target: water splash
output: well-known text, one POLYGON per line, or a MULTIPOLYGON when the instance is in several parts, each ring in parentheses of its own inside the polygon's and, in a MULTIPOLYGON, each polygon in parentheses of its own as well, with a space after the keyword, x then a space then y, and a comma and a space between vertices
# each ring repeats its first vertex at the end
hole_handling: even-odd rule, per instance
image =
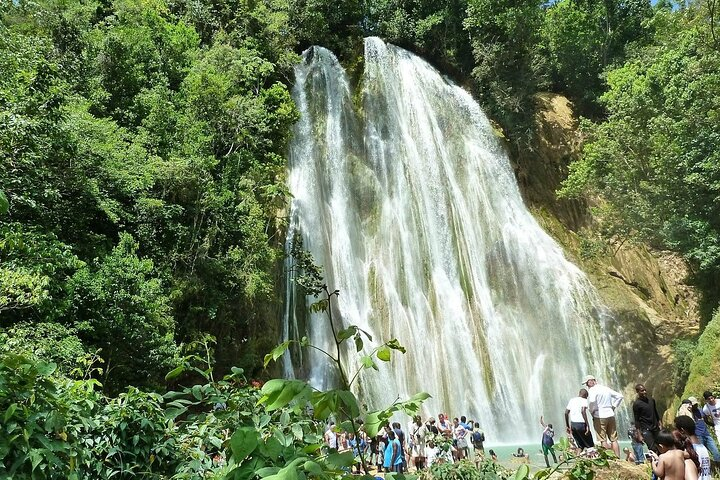
MULTIPOLYGON (((358 325, 380 339, 398 338, 409 352, 361 378, 356 390, 369 405, 381 406, 424 390, 434 397, 425 404, 426 415, 443 411, 479 420, 488 437, 500 442, 525 442, 539 436, 535 426, 541 414, 549 421, 561 424, 567 400, 578 392, 583 374, 591 372, 609 380, 611 360, 602 340, 611 320, 585 275, 565 258, 559 245, 543 231, 524 205, 509 163, 484 113, 467 92, 447 80, 419 57, 372 37, 366 40, 361 105, 355 106, 348 77, 332 53, 320 47, 311 47, 298 67, 293 95, 301 114, 290 151, 289 186, 292 193, 290 240, 298 231, 317 263, 323 266, 327 284, 341 291, 337 306, 344 325, 358 325)), ((327 362, 311 353, 300 362, 285 362, 288 374, 297 369, 320 389, 332 383, 327 362)), ((325 317, 311 315, 304 330, 314 343, 328 348, 333 344, 325 317)), ((287 306, 285 338, 301 334, 295 306, 287 306)))

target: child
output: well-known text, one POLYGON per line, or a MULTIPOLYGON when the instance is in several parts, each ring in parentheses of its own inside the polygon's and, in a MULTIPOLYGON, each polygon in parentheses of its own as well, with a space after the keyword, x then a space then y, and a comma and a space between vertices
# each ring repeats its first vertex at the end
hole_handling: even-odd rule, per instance
POLYGON ((656 443, 660 451, 659 457, 653 450, 649 452, 653 472, 659 479, 672 480, 685 480, 685 464, 684 451, 676 449, 675 440, 672 433, 664 430, 657 435, 656 443))
POLYGON ((689 438, 676 429, 672 433, 675 440, 675 445, 677 449, 684 452, 685 464, 685 480, 698 480, 699 464, 699 458, 689 438))
POLYGON ((384 457, 387 444, 387 437, 386 437, 379 433, 377 437, 377 455, 376 460, 377 458, 377 463, 378 473, 383 472, 384 457))

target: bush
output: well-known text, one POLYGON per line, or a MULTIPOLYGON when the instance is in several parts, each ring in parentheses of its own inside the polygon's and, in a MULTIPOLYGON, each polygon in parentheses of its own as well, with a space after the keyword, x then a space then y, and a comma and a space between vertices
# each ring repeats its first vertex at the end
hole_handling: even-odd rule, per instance
POLYGON ((105 362, 109 383, 106 387, 116 392, 131 384, 138 386, 158 386, 157 381, 177 363, 177 350, 173 339, 174 327, 173 320, 170 314, 170 302, 161 281, 156 276, 153 261, 138 258, 136 253, 138 246, 129 234, 122 234, 118 246, 106 257, 91 267, 83 267, 71 279, 71 288, 73 293, 74 317, 80 337, 88 344, 101 349, 101 355, 105 362))
POLYGON ((715 385, 720 375, 720 310, 717 310, 699 338, 690 362, 687 380, 684 391, 685 396, 693 395, 699 397, 702 392, 715 385))
POLYGON ((75 330, 57 323, 41 322, 39 323, 21 323, 10 328, 5 332, 0 333, 0 352, 22 354, 33 360, 55 363, 60 373, 82 377, 87 366, 87 361, 91 356, 78 337, 75 330))
POLYGON ((673 390, 676 395, 681 396, 685 387, 690 371, 691 364, 696 353, 697 345, 696 341, 688 339, 677 339, 672 342, 671 346, 674 358, 672 374, 672 384, 673 390))

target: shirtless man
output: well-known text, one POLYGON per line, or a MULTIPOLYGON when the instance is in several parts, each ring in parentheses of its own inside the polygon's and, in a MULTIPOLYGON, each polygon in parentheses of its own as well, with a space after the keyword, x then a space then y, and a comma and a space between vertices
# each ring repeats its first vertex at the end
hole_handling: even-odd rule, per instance
POLYGON ((656 444, 660 452, 660 455, 651 450, 649 454, 652 460, 652 469, 654 474, 661 480, 685 480, 685 463, 684 452, 676 448, 675 443, 675 439, 670 432, 664 430, 659 432, 656 438, 656 444))

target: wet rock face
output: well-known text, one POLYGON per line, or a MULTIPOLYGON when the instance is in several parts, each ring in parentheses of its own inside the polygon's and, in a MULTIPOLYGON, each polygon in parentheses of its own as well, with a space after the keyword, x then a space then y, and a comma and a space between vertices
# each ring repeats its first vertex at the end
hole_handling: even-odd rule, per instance
POLYGON ((538 96, 537 134, 532 148, 513 154, 513 165, 524 198, 545 229, 562 244, 569 256, 587 273, 618 321, 617 333, 613 343, 620 355, 619 369, 626 398, 635 398, 634 385, 639 382, 645 384, 656 399, 660 410, 668 409, 673 400, 671 380, 672 360, 671 342, 675 339, 697 335, 700 324, 698 292, 686 283, 689 271, 683 259, 670 252, 652 250, 648 246, 619 241, 612 244, 605 243, 588 257, 583 250, 586 237, 593 237, 593 218, 589 208, 596 199, 576 201, 558 199, 555 193, 566 176, 569 163, 579 155, 582 139, 569 101, 561 95, 543 94, 538 96))

